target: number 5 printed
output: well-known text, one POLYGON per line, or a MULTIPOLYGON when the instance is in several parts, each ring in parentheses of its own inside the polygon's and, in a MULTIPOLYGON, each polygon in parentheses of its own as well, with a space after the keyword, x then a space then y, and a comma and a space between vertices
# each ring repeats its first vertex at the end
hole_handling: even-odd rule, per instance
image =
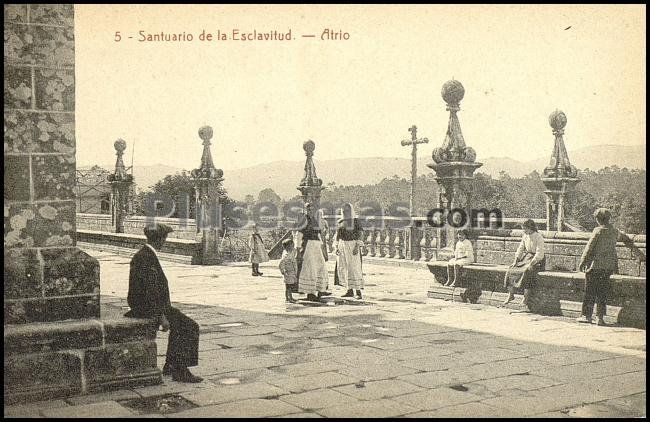
POLYGON ((121 36, 119 31, 116 31, 115 36, 115 42, 117 42, 121 41, 121 36))

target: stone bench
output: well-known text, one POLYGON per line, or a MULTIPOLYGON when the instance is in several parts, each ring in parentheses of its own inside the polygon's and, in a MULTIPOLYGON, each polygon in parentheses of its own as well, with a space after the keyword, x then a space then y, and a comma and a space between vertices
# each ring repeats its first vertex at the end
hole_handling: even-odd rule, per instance
MULTIPOLYGON (((508 266, 498 265, 476 263, 463 267, 460 277, 460 284, 453 288, 442 286, 447 280, 447 261, 429 261, 427 265, 436 282, 427 293, 429 297, 442 299, 501 306, 507 295, 507 289, 502 285, 508 266)), ((537 288, 531 292, 529 308, 521 304, 522 296, 515 294, 515 300, 505 306, 513 309, 526 310, 544 315, 561 315, 574 318, 580 316, 585 284, 584 280, 585 274, 578 272, 556 271, 543 271, 538 273, 537 288)), ((645 329, 646 278, 616 274, 611 277, 612 284, 608 300, 607 313, 605 317, 606 322, 645 329)))
MULTIPOLYGON (((138 249, 146 243, 146 237, 142 235, 123 233, 112 233, 88 230, 81 230, 76 230, 78 242, 99 244, 134 249, 138 249)), ((161 250, 162 254, 163 253, 194 257, 200 249, 200 244, 195 240, 181 239, 168 237, 161 250)))
POLYGON ((106 318, 9 325, 4 325, 4 404, 52 399, 128 387, 135 387, 162 383, 161 373, 157 366, 156 334, 157 326, 150 320, 130 318, 115 315, 106 318))

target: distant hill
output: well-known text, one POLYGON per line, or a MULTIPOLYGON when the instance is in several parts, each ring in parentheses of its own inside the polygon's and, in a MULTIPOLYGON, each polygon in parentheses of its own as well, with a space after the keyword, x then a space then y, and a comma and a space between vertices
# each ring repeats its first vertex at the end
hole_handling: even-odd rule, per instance
MULTIPOLYGON (((242 169, 225 170, 225 187, 232 198, 242 200, 249 194, 257 198, 258 193, 268 186, 286 200, 299 193, 296 187, 304 172, 304 161, 276 161, 242 169)), ((406 158, 353 158, 333 160, 315 161, 317 174, 326 184, 334 182, 338 185, 363 185, 375 183, 395 175, 405 178, 410 178, 410 160, 406 158)), ((595 170, 614 165, 621 167, 645 169, 645 145, 627 146, 601 145, 568 151, 571 163, 578 168, 595 170)), ((524 162, 506 157, 489 157, 478 160, 485 164, 477 171, 497 177, 500 171, 505 171, 513 177, 520 177, 536 170, 540 172, 548 165, 550 156, 524 162)), ((159 164, 152 166, 135 166, 134 175, 138 188, 145 190, 167 175, 182 171, 178 168, 159 164)), ((432 162, 428 154, 421 154, 418 163, 418 174, 425 174, 433 172, 425 165, 432 162)), ((113 165, 101 166, 112 171, 113 165)))

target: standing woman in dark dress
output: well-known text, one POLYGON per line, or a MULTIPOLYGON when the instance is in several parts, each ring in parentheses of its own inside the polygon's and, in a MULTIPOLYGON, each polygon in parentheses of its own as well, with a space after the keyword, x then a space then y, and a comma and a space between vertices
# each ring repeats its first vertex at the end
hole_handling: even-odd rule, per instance
POLYGON ((337 256, 335 271, 335 276, 340 284, 347 287, 347 291, 342 297, 353 297, 356 289, 357 298, 362 299, 361 289, 363 289, 364 285, 362 270, 362 264, 361 251, 364 245, 363 240, 363 231, 357 218, 355 218, 353 208, 350 203, 346 203, 343 207, 343 216, 338 222, 338 226, 334 241, 334 249, 337 256))
POLYGON ((306 300, 311 301, 320 301, 320 297, 326 294, 326 290, 328 283, 328 273, 322 247, 323 242, 321 238, 321 232, 318 223, 313 215, 313 206, 309 203, 305 203, 305 216, 296 237, 296 244, 299 245, 298 253, 301 258, 301 263, 298 276, 298 290, 307 294, 306 300))

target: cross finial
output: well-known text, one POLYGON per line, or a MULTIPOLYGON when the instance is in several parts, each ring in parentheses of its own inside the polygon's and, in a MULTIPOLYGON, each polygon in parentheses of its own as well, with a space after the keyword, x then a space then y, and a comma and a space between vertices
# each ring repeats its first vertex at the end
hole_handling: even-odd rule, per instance
POLYGON ((407 130, 410 132, 411 132, 413 142, 417 140, 417 129, 416 125, 414 125, 407 130))

